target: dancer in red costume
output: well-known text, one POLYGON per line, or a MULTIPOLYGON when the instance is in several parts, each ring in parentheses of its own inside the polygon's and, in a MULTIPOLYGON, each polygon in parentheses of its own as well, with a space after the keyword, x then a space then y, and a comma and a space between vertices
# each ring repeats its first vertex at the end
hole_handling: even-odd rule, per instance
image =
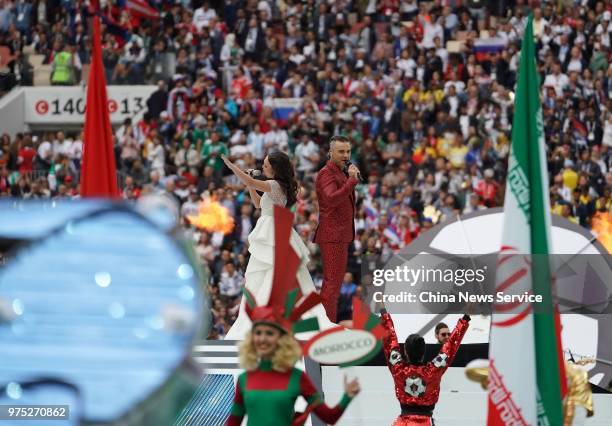
POLYGON ((354 240, 355 188, 358 182, 359 170, 355 165, 349 164, 351 146, 348 138, 341 136, 333 136, 330 142, 329 162, 318 172, 316 180, 316 190, 319 206, 319 224, 315 233, 314 240, 320 247, 324 277, 321 292, 324 307, 330 321, 336 322, 338 302, 342 280, 346 271, 349 244, 354 240))
POLYGON ((383 341, 383 346, 388 366, 394 379, 396 396, 401 406, 402 414, 394 421, 393 426, 434 426, 433 411, 439 398, 440 382, 445 371, 451 364, 469 325, 470 317, 466 314, 458 322, 450 337, 442 347, 438 355, 430 363, 423 363, 425 352, 425 343, 423 337, 417 334, 411 334, 405 341, 405 360, 402 355, 391 317, 385 310, 381 310, 381 316, 382 324, 386 331, 386 335, 383 341))

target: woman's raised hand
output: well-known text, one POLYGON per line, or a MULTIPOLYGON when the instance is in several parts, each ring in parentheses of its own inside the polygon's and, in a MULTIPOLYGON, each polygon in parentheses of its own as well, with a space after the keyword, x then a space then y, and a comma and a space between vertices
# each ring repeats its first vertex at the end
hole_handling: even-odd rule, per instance
POLYGON ((344 390, 347 395, 352 398, 356 396, 360 391, 361 390, 360 385, 357 378, 355 378, 349 382, 348 381, 346 376, 344 376, 344 390))
POLYGON ((233 167, 235 166, 225 155, 221 155, 221 157, 226 166, 232 170, 233 172, 233 167))

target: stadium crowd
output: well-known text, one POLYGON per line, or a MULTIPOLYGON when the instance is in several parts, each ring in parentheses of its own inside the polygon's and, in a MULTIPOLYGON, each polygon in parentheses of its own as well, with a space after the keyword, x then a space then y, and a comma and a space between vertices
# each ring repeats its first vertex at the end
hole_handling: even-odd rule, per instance
MULTIPOLYGON (((329 138, 336 133, 351 138, 353 158, 365 179, 357 188, 356 239, 351 249, 340 302, 340 318, 350 318, 350 296, 361 291, 361 255, 370 254, 391 255, 436 224, 462 214, 502 205, 512 123, 514 91, 521 39, 528 13, 533 12, 548 162, 552 211, 589 229, 595 212, 612 212, 612 143, 610 27, 611 1, 526 1, 306 0, 149 1, 161 16, 153 21, 113 9, 111 0, 102 3, 105 13, 115 17, 104 26, 104 64, 108 84, 158 84, 142 119, 126 120, 116 131, 116 157, 124 199, 135 200, 147 193, 167 193, 179 202, 184 225, 197 243, 197 252, 210 272, 213 324, 212 338, 224 336, 235 317, 240 299, 240 287, 248 260, 247 237, 258 216, 242 186, 224 167, 220 154, 227 154, 244 169, 259 167, 267 152, 284 149, 294 158, 301 186, 295 226, 311 250, 311 271, 318 286, 322 279, 317 247, 310 240, 318 221, 314 176, 326 160, 329 138), (197 213, 199 200, 211 195, 234 215, 235 227, 229 235, 194 230, 185 217, 197 213), (287 116, 278 107, 280 97, 298 106, 287 116)), ((22 47, 30 45, 51 64, 63 51, 69 55, 70 83, 78 83, 80 66, 89 62, 87 1, 0 1, 0 46, 7 46, 15 59, 9 64, 14 74, 27 67, 22 47)), ((60 132, 0 137, 0 195, 30 198, 77 198, 83 135, 60 132)))

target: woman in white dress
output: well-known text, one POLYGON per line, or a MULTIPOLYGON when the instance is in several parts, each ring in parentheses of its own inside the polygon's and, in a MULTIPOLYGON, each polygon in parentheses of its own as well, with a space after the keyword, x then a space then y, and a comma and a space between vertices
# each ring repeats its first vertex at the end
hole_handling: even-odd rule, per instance
MULTIPOLYGON (((274 249, 274 221, 273 217, 274 205, 290 208, 294 205, 297 199, 298 187, 294 168, 289 158, 285 153, 278 151, 266 156, 263 163, 263 174, 269 180, 261 181, 253 178, 243 171, 226 157, 221 156, 227 166, 248 188, 254 206, 261 209, 261 214, 254 229, 248 236, 250 257, 245 276, 245 286, 254 296, 259 306, 266 305, 270 293, 273 275, 274 249), (261 197, 256 191, 265 192, 261 197)), ((306 266, 309 259, 308 250, 294 228, 291 234, 290 242, 294 250, 302 260, 297 275, 301 293, 305 295, 316 290, 309 272, 306 266)), ((231 340, 242 340, 251 327, 250 321, 244 310, 244 297, 238 317, 224 339, 231 340)), ((314 316, 318 317, 320 329, 326 329, 336 325, 329 321, 322 305, 318 304, 303 317, 314 316)))

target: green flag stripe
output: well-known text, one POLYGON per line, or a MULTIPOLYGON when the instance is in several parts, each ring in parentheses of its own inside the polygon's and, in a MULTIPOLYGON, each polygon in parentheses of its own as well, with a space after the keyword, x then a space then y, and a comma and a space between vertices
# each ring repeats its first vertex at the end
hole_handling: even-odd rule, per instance
POLYGON ((368 331, 374 329, 379 323, 380 325, 380 321, 379 317, 373 314, 370 314, 370 315, 364 326, 364 330, 368 331))
POLYGON ((315 331, 319 330, 319 325, 317 317, 312 317, 297 322, 293 325, 292 329, 293 333, 298 333, 310 331, 315 331))
POLYGON ((288 319, 294 307, 297 297, 298 289, 296 288, 292 290, 286 295, 285 302, 285 310, 284 317, 288 319))
POLYGON ((250 308, 255 308, 256 306, 255 300, 253 299, 252 295, 248 290, 247 292, 246 287, 243 292, 243 296, 245 297, 246 302, 250 308))

